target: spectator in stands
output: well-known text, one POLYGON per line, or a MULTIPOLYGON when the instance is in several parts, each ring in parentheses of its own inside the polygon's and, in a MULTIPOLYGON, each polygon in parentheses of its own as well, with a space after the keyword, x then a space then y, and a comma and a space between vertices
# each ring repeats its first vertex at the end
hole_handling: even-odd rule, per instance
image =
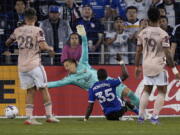
POLYGON ((26 4, 24 0, 16 0, 15 7, 15 9, 14 10, 7 13, 8 19, 9 20, 8 23, 10 26, 10 33, 12 33, 16 27, 17 28, 24 20, 24 13, 26 6, 26 4))
POLYGON ((160 16, 166 16, 167 13, 165 8, 163 7, 159 7, 158 9, 160 13, 160 16))
POLYGON ((56 4, 55 0, 30 0, 31 3, 29 4, 36 9, 37 13, 38 21, 42 21, 46 19, 48 19, 49 7, 53 5, 59 5, 57 4, 56 4))
POLYGON ((81 17, 80 8, 75 2, 74 0, 65 0, 65 4, 63 6, 62 17, 65 21, 66 20, 70 23, 71 29, 73 26, 73 22, 77 19, 81 17))
POLYGON ((68 58, 73 59, 75 59, 73 60, 79 61, 79 60, 81 56, 82 49, 81 44, 81 40, 80 36, 76 33, 72 33, 70 36, 70 37, 66 45, 64 45, 62 52, 61 59, 61 63, 63 63, 65 59, 70 59, 68 58))
POLYGON ((179 7, 180 9, 180 4, 179 4, 172 0, 163 0, 163 3, 158 6, 159 7, 163 7, 165 8, 167 13, 166 15, 169 21, 170 22, 168 22, 170 26, 174 27, 175 25, 180 24, 180 11, 179 7))
POLYGON ((173 33, 172 33, 175 39, 176 40, 172 43, 175 44, 174 47, 175 47, 176 44, 177 48, 173 51, 175 51, 175 62, 176 60, 177 64, 180 64, 180 52, 179 54, 180 50, 180 24, 178 25, 174 28, 174 29, 173 33))
MULTIPOLYGON (((70 27, 68 23, 60 18, 60 10, 58 6, 51 6, 49 9, 49 18, 45 20, 41 23, 41 28, 44 30, 46 42, 49 43, 47 44, 53 46, 55 52, 57 53, 61 53, 62 51, 63 46, 68 39, 68 38, 71 33, 72 32, 70 27)), ((55 61, 53 62, 59 63, 59 56, 55 56, 55 61)), ((50 61, 51 60, 46 60, 46 62, 50 61)))
POLYGON ((163 0, 148 0, 149 4, 149 7, 153 7, 151 6, 156 7, 163 3, 163 0))
MULTIPOLYGON (((130 39, 128 43, 128 52, 135 52, 136 44, 136 40, 137 34, 139 30, 139 19, 137 17, 138 10, 137 8, 133 6, 129 6, 128 8, 127 6, 126 14, 127 18, 126 25, 126 31, 129 33, 130 39)), ((129 64, 134 64, 134 54, 129 54, 129 64)))
POLYGON ((110 10, 110 0, 82 0, 82 5, 90 5, 92 7, 94 15, 95 18, 99 19, 103 19, 105 17, 105 13, 110 11, 106 11, 109 10, 110 10))
POLYGON ((125 54, 128 52, 128 39, 129 35, 128 34, 124 29, 125 29, 124 24, 124 22, 122 18, 120 17, 116 17, 114 21, 114 30, 111 32, 107 32, 106 35, 105 40, 106 44, 108 47, 108 52, 110 52, 109 63, 110 64, 117 64, 117 62, 115 58, 116 54, 119 53, 125 53, 121 55, 123 56, 122 57, 125 63, 125 64, 129 64, 128 55, 129 54, 125 54))
MULTIPOLYGON (((3 9, 1 4, 0 6, 0 64, 7 64, 9 63, 5 63, 5 59, 8 57, 10 58, 9 54, 10 55, 11 54, 8 50, 8 49, 5 45, 5 43, 6 39, 8 34, 9 36, 8 31, 10 27, 8 24, 8 19, 7 15, 3 13, 3 9)), ((8 62, 7 60, 6 62, 8 62)))
POLYGON ((99 20, 93 17, 93 13, 92 9, 90 5, 84 5, 82 9, 82 18, 76 20, 76 22, 74 24, 73 31, 76 31, 75 27, 79 24, 85 25, 84 26, 87 33, 87 35, 89 46, 89 52, 98 53, 100 53, 98 54, 93 54, 88 56, 90 57, 89 62, 92 64, 99 64, 99 60, 100 56, 101 45, 103 38, 104 28, 102 24, 101 24, 99 20))
POLYGON ((146 12, 147 14, 147 10, 149 7, 149 3, 148 5, 149 0, 126 0, 127 7, 131 6, 135 6, 138 10, 138 16, 137 14, 138 19, 143 19, 147 17, 146 12))
POLYGON ((160 22, 160 27, 167 32, 170 38, 170 42, 171 48, 172 58, 174 58, 176 47, 176 43, 173 35, 172 34, 174 28, 172 26, 168 25, 168 18, 165 16, 161 16, 160 19, 159 24, 160 22))
POLYGON ((127 5, 125 0, 112 0, 111 5, 112 10, 113 14, 112 12, 113 18, 114 18, 118 16, 120 16, 124 19, 126 19, 126 11, 127 5))

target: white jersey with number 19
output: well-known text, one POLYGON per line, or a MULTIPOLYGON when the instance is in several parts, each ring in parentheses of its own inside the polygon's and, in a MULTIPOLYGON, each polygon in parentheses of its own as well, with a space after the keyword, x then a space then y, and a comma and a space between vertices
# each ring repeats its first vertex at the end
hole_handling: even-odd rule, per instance
POLYGON ((167 33, 159 27, 152 27, 148 26, 148 27, 141 31, 138 36, 138 40, 137 45, 142 45, 143 47, 143 69, 144 75, 149 76, 155 76, 162 72, 163 71, 166 64, 165 54, 164 53, 163 48, 166 47, 170 47, 169 41, 169 37, 167 33))

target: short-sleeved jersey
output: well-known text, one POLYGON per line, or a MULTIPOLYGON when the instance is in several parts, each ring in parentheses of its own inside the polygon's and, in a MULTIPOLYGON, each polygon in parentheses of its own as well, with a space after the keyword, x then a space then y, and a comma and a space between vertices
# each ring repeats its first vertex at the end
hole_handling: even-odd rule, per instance
POLYGON ((17 41, 19 50, 18 65, 20 73, 21 72, 25 72, 29 71, 33 69, 41 64, 40 50, 39 46, 39 42, 45 41, 45 37, 44 36, 43 31, 41 28, 34 26, 29 25, 25 25, 15 29, 14 33, 10 36, 10 38, 17 41))
POLYGON ((169 37, 167 33, 159 27, 151 27, 149 26, 140 32, 138 36, 138 40, 137 45, 142 45, 143 47, 143 69, 144 75, 149 76, 155 76, 157 75, 164 70, 165 64, 166 64, 165 59, 165 55, 163 49, 165 47, 170 47, 169 41, 169 37))
POLYGON ((122 101, 117 97, 116 92, 116 87, 121 84, 121 79, 119 78, 117 79, 110 79, 102 81, 99 81, 95 83, 92 87, 92 88, 89 89, 89 101, 87 102, 92 103, 97 99, 98 100, 105 115, 110 114, 108 113, 115 112, 121 110, 122 105, 122 101))

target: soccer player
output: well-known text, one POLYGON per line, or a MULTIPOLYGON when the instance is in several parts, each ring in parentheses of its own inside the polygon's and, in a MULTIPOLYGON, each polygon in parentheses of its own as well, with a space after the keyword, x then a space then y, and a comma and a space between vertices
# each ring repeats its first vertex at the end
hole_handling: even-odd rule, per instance
POLYGON ((34 26, 37 19, 36 15, 36 11, 32 8, 30 8, 25 11, 25 25, 22 26, 15 29, 13 33, 6 42, 7 46, 12 44, 13 42, 17 42, 19 50, 18 65, 18 66, 21 88, 27 90, 26 105, 26 114, 28 118, 24 123, 25 124, 34 125, 38 125, 43 124, 39 122, 33 117, 34 97, 35 93, 39 90, 42 94, 46 113, 47 117, 47 122, 59 122, 59 120, 55 118, 52 114, 52 104, 50 96, 48 91, 47 84, 47 80, 46 73, 43 66, 41 64, 41 59, 40 52, 41 50, 45 50, 49 52, 52 56, 54 52, 52 47, 48 46, 46 42, 45 43, 45 38, 42 29, 38 27, 34 26))
MULTIPOLYGON (((64 64, 65 69, 69 72, 69 75, 66 77, 58 81, 48 82, 48 88, 50 88, 62 86, 70 84, 78 86, 86 90, 87 90, 92 87, 94 83, 98 81, 97 72, 98 71, 94 69, 89 65, 88 60, 88 47, 86 33, 83 25, 78 25, 77 27, 77 31, 80 36, 81 36, 82 40, 82 54, 79 63, 72 59, 66 59, 63 64, 64 64)), ((125 85, 121 83, 122 84, 117 87, 117 96, 121 97, 129 97, 131 103, 137 107, 139 107, 139 98, 125 85)), ((123 62, 119 60, 119 64, 123 64, 123 62)))
POLYGON ((143 54, 143 60, 142 64, 144 77, 144 90, 140 100, 140 109, 138 121, 139 123, 143 123, 144 121, 144 116, 145 110, 148 104, 148 99, 152 91, 154 85, 156 85, 158 90, 158 94, 154 104, 154 108, 153 113, 151 119, 151 123, 154 124, 158 124, 159 122, 158 118, 160 111, 162 108, 164 103, 166 91, 167 91, 168 79, 167 71, 165 69, 166 61, 167 59, 168 64, 172 67, 172 71, 178 80, 179 78, 180 80, 180 75, 173 61, 170 49, 169 38, 168 34, 163 30, 159 27, 159 23, 160 15, 158 8, 153 7, 148 10, 148 17, 150 22, 150 26, 149 26, 144 29, 139 33, 138 38, 136 54, 135 62, 136 66, 135 72, 136 74, 137 79, 138 78, 141 72, 140 62, 142 54, 143 54))
POLYGON ((138 114, 138 109, 129 103, 127 102, 125 102, 125 106, 122 100, 118 97, 117 96, 116 91, 116 87, 120 85, 124 79, 125 80, 128 76, 125 67, 124 63, 122 66, 122 75, 116 79, 107 79, 107 71, 104 69, 100 69, 97 71, 98 81, 90 88, 88 92, 89 94, 89 103, 84 120, 85 121, 87 121, 89 118, 93 109, 94 103, 96 99, 98 100, 100 104, 105 116, 107 120, 121 120, 122 115, 127 111, 127 107, 131 109, 138 114))

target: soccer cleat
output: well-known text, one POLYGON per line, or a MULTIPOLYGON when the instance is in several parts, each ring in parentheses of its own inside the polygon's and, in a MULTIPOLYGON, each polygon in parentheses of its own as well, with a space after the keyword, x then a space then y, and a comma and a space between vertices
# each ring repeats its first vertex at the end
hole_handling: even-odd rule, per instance
POLYGON ((143 124, 144 122, 144 118, 142 117, 138 117, 137 123, 138 121, 139 124, 143 124))
POLYGON ((47 118, 46 122, 53 123, 59 123, 61 121, 59 120, 53 116, 52 116, 48 118, 47 118))
POLYGON ((131 117, 129 117, 123 116, 119 118, 119 121, 131 121, 135 120, 131 117))
POLYGON ((159 124, 159 119, 157 118, 151 117, 150 122, 154 125, 159 125, 160 123, 159 124))
POLYGON ((28 119, 24 121, 24 124, 27 125, 42 125, 42 123, 37 121, 36 119, 28 119))
POLYGON ((129 119, 127 117, 123 117, 123 116, 119 118, 119 121, 127 121, 129 119))

